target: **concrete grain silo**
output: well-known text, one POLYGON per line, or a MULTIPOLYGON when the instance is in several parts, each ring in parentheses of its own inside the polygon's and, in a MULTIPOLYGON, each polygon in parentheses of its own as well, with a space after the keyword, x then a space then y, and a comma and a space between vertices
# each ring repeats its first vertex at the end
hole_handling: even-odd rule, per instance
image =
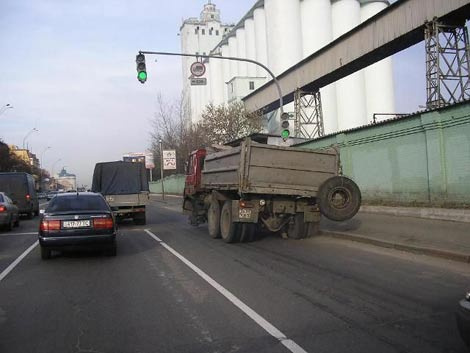
POLYGON ((223 64, 222 60, 218 59, 212 59, 211 57, 210 62, 211 71, 210 69, 210 82, 207 83, 211 85, 211 93, 212 103, 216 105, 221 105, 224 101, 224 93, 225 87, 223 79, 223 64))
MULTIPOLYGON (((267 45, 266 22, 266 17, 264 7, 259 7, 254 10, 253 15, 255 34, 256 60, 257 61, 265 65, 269 64, 268 63, 267 56, 267 45)), ((268 75, 262 67, 256 66, 256 75, 259 77, 265 77, 268 75)))
MULTIPOLYGON (((245 31, 246 56, 249 59, 256 60, 256 45, 255 26, 253 18, 247 18, 244 23, 245 31)), ((247 63, 247 73, 248 77, 255 77, 257 72, 255 64, 247 63)))
MULTIPOLYGON (((300 3, 301 14, 302 36, 303 58, 307 57, 322 48, 333 40, 331 5, 330 0, 302 0, 300 3)), ((338 126, 337 117, 337 104, 335 83, 325 87, 320 90, 321 96, 323 115, 324 129, 325 133, 331 133, 337 131, 338 126)))
MULTIPOLYGON (((223 90, 224 102, 228 102, 228 92, 227 85, 226 83, 231 79, 230 72, 230 62, 227 60, 222 60, 223 81, 223 90)), ((221 52, 222 56, 226 57, 230 56, 229 45, 225 44, 221 46, 221 52)))
MULTIPOLYGON (((237 40, 234 34, 228 38, 229 48, 229 56, 234 57, 238 57, 238 47, 237 40)), ((229 80, 230 80, 235 77, 238 76, 238 65, 237 61, 229 61, 230 65, 230 76, 229 80)))
MULTIPOLYGON (((367 122, 372 122, 374 113, 395 113, 393 71, 392 58, 389 57, 364 69, 365 81, 366 111, 367 122)), ((361 4, 361 23, 385 9, 389 6, 389 1, 385 0, 360 0, 361 4)))
MULTIPOLYGON (((367 124, 366 113, 365 85, 364 72, 359 71, 348 76, 336 82, 337 106, 337 112, 338 126, 339 130, 347 129, 367 124)), ((332 0, 332 19, 333 39, 336 39, 353 28, 360 24, 361 18, 360 4, 358 0, 332 0)))
MULTIPOLYGON (((236 30, 237 50, 237 56, 241 58, 246 58, 247 56, 246 45, 245 28, 241 27, 236 30)), ((236 76, 246 77, 247 75, 247 63, 242 61, 238 61, 237 63, 238 69, 238 75, 236 76)))

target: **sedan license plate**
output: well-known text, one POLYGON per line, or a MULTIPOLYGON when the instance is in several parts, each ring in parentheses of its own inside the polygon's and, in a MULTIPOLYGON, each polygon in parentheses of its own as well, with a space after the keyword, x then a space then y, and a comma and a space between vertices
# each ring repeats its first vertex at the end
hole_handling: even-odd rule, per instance
POLYGON ((239 218, 242 219, 249 219, 251 218, 252 210, 250 209, 246 209, 244 208, 239 210, 239 218))
POLYGON ((79 220, 77 221, 63 221, 62 224, 63 228, 83 228, 90 227, 90 220, 79 220))

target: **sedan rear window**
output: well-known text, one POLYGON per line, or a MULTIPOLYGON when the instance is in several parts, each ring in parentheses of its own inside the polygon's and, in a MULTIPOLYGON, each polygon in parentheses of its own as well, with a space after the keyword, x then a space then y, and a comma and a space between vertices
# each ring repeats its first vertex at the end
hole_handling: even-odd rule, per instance
POLYGON ((106 202, 101 196, 95 195, 68 195, 66 196, 61 196, 53 198, 47 208, 46 212, 53 212, 76 211, 107 211, 109 210, 108 206, 106 202))
POLYGON ((0 193, 0 202, 4 202, 3 194, 2 196, 0 193))

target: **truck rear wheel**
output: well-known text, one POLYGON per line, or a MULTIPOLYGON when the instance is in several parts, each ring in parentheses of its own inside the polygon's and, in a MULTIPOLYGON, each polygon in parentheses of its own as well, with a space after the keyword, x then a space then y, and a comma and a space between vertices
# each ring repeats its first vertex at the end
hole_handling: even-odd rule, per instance
POLYGON ((220 231, 222 239, 227 243, 234 243, 239 241, 240 237, 240 224, 232 221, 233 220, 232 213, 232 202, 229 200, 224 202, 221 213, 220 222, 220 231))
POLYGON ((320 186, 318 194, 318 203, 321 213, 330 220, 337 221, 344 221, 352 218, 359 210, 361 203, 361 194, 359 188, 355 182, 348 178, 341 176, 336 176, 327 180, 320 186))
POLYGON ((215 239, 215 238, 219 238, 221 237, 220 226, 220 220, 221 214, 220 205, 219 201, 214 199, 215 200, 212 200, 209 207, 207 216, 208 220, 208 231, 210 236, 215 239))

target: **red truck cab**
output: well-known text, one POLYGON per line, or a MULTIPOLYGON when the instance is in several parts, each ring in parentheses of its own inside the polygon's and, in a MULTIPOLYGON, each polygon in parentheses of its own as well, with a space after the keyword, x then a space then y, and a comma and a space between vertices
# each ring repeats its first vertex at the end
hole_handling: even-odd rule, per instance
POLYGON ((192 152, 191 153, 188 159, 188 163, 186 173, 184 195, 193 195, 201 189, 201 174, 203 167, 206 154, 206 149, 199 149, 192 152))

